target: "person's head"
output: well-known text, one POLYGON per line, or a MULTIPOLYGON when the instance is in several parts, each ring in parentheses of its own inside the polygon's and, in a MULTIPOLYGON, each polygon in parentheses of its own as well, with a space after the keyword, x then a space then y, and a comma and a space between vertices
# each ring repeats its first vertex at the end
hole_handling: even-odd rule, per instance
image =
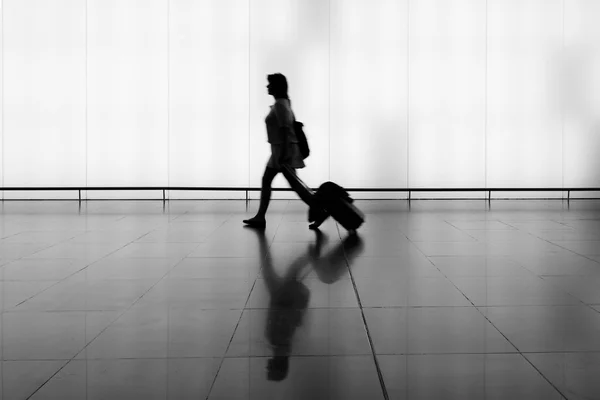
POLYGON ((267 87, 268 93, 276 98, 288 98, 288 85, 286 77, 280 73, 274 73, 276 74, 271 74, 267 76, 268 83, 267 87))

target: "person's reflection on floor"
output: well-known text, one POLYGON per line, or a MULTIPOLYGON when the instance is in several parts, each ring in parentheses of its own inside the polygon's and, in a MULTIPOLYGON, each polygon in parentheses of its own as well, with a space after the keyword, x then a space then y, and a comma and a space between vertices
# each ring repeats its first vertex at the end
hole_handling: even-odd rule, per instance
POLYGON ((355 233, 348 235, 339 245, 335 247, 325 255, 321 257, 321 247, 319 237, 322 233, 317 230, 317 243, 315 246, 314 264, 313 266, 316 273, 321 282, 328 284, 332 284, 338 281, 341 277, 349 272, 349 267, 351 268, 353 260, 362 253, 363 247, 363 243, 361 237, 355 233))
POLYGON ((264 230, 255 230, 259 236, 260 252, 263 263, 262 274, 270 296, 269 307, 267 315, 265 335, 273 350, 273 357, 268 360, 267 369, 267 379, 275 381, 282 381, 287 377, 294 334, 297 328, 301 326, 310 298, 310 291, 303 281, 314 266, 320 280, 325 283, 330 284, 338 280, 347 270, 347 262, 356 256, 362 247, 362 242, 359 236, 355 234, 349 236, 329 252, 325 257, 321 257, 322 248, 328 238, 321 231, 315 230, 316 239, 314 244, 309 244, 307 252, 295 259, 286 270, 285 276, 279 276, 273 266, 272 259, 264 230))

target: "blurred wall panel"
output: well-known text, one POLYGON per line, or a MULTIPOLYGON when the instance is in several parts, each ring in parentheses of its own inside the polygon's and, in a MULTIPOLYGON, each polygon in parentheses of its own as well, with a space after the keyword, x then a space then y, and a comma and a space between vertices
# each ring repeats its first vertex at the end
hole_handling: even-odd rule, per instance
MULTIPOLYGON (((331 77, 330 174, 329 178, 344 186, 361 187, 406 187, 407 183, 407 0, 331 0, 331 77)), ((354 197, 386 197, 386 194, 358 194, 354 197)), ((392 197, 398 197, 399 193, 393 193, 392 197)))
MULTIPOLYGON (((4 12, 2 7, 0 10, 0 77, 0 185, 4 186, 4 131, 3 127, 4 91, 3 82, 4 80, 4 71, 3 66, 4 62, 3 39, 3 16, 2 18, 4 12)), ((4 191, 0 191, 0 198, 4 198, 4 191)))
MULTIPOLYGON (((128 185, 149 186, 168 184, 168 106, 168 0, 88 0, 88 113, 87 184, 91 186, 124 186, 128 185)), ((130 196, 140 199, 140 193, 108 192, 94 192, 88 194, 93 197, 124 198, 130 196)), ((143 197, 156 198, 155 193, 147 192, 143 197)))
MULTIPOLYGON (((600 187, 600 25, 597 20, 600 15, 600 2, 593 0, 565 0, 564 26, 565 30, 564 47, 560 64, 555 65, 560 68, 558 98, 563 100, 564 116, 564 184, 568 187, 600 187)), ((577 193, 580 197, 598 194, 592 193, 577 193)))
MULTIPOLYGON (((556 85, 554 73, 555 56, 562 46, 562 0, 488 0, 488 70, 487 83, 488 87, 487 106, 487 187, 562 187, 562 116, 553 96, 556 85)), ((548 195, 560 196, 560 192, 548 195)))
MULTIPOLYGON (((486 57, 485 2, 478 0, 410 0, 409 5, 409 117, 408 145, 409 149, 408 167, 409 173, 408 186, 413 187, 485 187, 485 61, 486 57)), ((461 193, 462 197, 482 195, 479 193, 461 193)), ((444 194, 428 193, 428 197, 444 196, 444 194)))
MULTIPOLYGON (((248 186, 249 147, 249 4, 248 0, 170 0, 170 72, 169 76, 170 98, 170 132, 169 181, 171 186, 248 186)), ((172 191, 169 198, 223 197, 224 193, 188 192, 172 191)), ((227 197, 245 198, 245 192, 227 193, 227 197)))
MULTIPOLYGON (((85 185, 85 2, 80 0, 4 0, 2 9, 4 25, 3 65, 4 69, 3 103, 3 183, 7 186, 72 186, 85 185)), ((29 192, 23 193, 5 192, 5 198, 77 198, 77 192, 29 192)))
MULTIPOLYGON (((297 120, 302 121, 311 147, 311 155, 306 161, 307 167, 298 171, 299 175, 311 186, 316 186, 328 178, 329 148, 329 32, 329 0, 250 0, 250 40, 249 99, 250 103, 249 180, 251 186, 260 186, 262 177, 270 152, 264 120, 269 111, 269 106, 273 104, 273 98, 267 92, 267 75, 278 72, 286 75, 289 85, 289 94, 297 120)), ((280 173, 274 181, 273 187, 290 187, 280 173)), ((285 192, 273 192, 273 198, 297 198, 296 194, 285 192)), ((251 198, 257 198, 260 194, 254 191, 251 198)))

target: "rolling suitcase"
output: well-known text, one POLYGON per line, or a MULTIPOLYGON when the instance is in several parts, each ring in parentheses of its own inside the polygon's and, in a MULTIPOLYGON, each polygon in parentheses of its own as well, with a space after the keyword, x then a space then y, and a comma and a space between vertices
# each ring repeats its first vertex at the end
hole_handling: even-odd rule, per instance
POLYGON ((359 228, 364 222, 364 214, 353 204, 353 200, 343 188, 332 182, 326 182, 321 185, 316 193, 311 189, 296 175, 294 170, 288 165, 282 165, 282 172, 292 188, 309 207, 309 221, 313 222, 319 218, 322 223, 328 216, 332 217, 348 231, 353 231, 359 228))

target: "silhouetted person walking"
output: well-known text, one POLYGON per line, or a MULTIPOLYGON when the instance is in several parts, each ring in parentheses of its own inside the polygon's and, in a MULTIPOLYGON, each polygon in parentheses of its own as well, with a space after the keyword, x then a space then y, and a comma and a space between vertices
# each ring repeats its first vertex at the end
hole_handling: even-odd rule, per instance
POLYGON ((256 228, 266 228, 265 216, 270 202, 272 181, 281 170, 281 166, 284 162, 294 169, 305 167, 293 126, 295 118, 288 94, 288 85, 286 77, 278 72, 267 76, 268 82, 268 94, 274 97, 275 102, 265 119, 268 141, 271 147, 271 156, 266 166, 262 179, 260 204, 257 213, 253 218, 242 221, 256 228))

